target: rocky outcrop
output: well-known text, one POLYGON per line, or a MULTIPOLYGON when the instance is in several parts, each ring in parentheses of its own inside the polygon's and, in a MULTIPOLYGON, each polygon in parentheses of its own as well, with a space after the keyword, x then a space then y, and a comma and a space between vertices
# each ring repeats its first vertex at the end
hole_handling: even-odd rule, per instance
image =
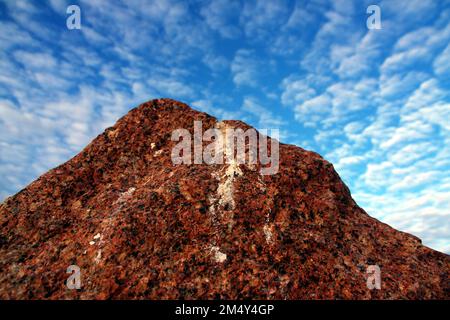
POLYGON ((260 175, 259 164, 252 166, 238 163, 174 165, 171 160, 171 150, 177 142, 171 141, 171 133, 178 128, 193 130, 194 120, 202 120, 203 129, 227 127, 249 129, 246 124, 236 121, 220 122, 206 114, 193 110, 186 105, 169 99, 160 99, 147 102, 134 109, 94 140, 74 158, 43 175, 20 192, 4 201, 0 208, 0 299, 198 299, 244 299, 449 299, 449 256, 423 246, 418 238, 396 230, 366 214, 355 202, 331 164, 317 154, 292 145, 279 144, 280 161, 278 174, 260 175), (66 287, 67 269, 71 265, 79 266, 81 274, 81 290, 71 290, 66 287), (367 267, 375 264, 381 269, 381 289, 370 290, 367 286, 367 267))

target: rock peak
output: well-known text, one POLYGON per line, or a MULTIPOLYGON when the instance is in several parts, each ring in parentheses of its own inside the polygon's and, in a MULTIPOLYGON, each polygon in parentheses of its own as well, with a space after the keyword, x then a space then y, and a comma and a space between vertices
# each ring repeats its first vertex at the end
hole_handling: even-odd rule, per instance
POLYGON ((223 126, 249 128, 245 123, 237 121, 218 122, 214 117, 194 110, 184 103, 165 98, 148 101, 131 111, 95 139, 75 157, 46 173, 17 194, 7 199, 0 207, 0 299, 106 299, 110 298, 137 299, 217 298, 232 299, 448 299, 449 256, 424 247, 418 238, 396 230, 372 218, 357 205, 331 164, 317 154, 292 145, 279 144, 280 159, 279 171, 272 175, 262 175, 253 167, 236 163, 175 165, 170 158, 175 143, 171 138, 173 130, 183 128, 193 133, 195 121, 202 121, 202 130, 223 126), (82 275, 82 290, 68 290, 65 285, 67 267, 78 266, 82 275), (381 273, 381 289, 369 289, 367 271, 377 266, 381 273))

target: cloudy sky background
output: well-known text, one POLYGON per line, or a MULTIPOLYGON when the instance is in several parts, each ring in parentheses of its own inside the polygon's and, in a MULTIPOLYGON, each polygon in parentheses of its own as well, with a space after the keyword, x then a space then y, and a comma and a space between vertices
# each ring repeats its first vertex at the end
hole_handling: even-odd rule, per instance
POLYGON ((66 23, 68 2, 63 0, 35 1, 0 0, 0 200, 15 193, 49 169, 68 160, 117 119, 141 102, 158 97, 173 97, 221 119, 240 119, 258 128, 280 128, 282 141, 316 151, 332 162, 356 200, 370 214, 398 229, 418 235, 425 244, 441 251, 450 251, 450 1, 425 0, 355 1, 338 0, 284 1, 182 1, 70 1, 81 8, 82 30, 67 30, 66 23), (382 30, 368 30, 366 26, 368 4, 379 4, 382 16, 382 30))

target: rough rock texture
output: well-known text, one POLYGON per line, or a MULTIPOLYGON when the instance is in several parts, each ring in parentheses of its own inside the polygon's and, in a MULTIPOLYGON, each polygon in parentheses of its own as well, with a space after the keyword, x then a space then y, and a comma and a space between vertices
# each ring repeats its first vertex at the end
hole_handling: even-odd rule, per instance
POLYGON ((64 164, 46 173, 17 194, 5 200, 0 209, 0 298, 29 299, 47 298, 54 299, 138 299, 213 298, 236 299, 410 299, 449 298, 449 256, 424 247, 418 238, 396 230, 368 216, 352 199, 349 191, 331 165, 317 154, 292 145, 280 144, 280 169, 277 175, 261 176, 257 168, 244 165, 173 165, 170 157, 172 148, 171 132, 179 127, 193 130, 193 120, 203 120, 203 129, 216 126, 249 128, 240 121, 226 121, 218 125, 216 119, 206 114, 192 110, 187 105, 168 99, 148 101, 134 109, 99 136, 80 153, 64 164), (381 267, 382 290, 369 290, 366 285, 366 267, 375 264, 381 267), (82 289, 69 291, 65 284, 68 265, 78 265, 81 269, 82 289))

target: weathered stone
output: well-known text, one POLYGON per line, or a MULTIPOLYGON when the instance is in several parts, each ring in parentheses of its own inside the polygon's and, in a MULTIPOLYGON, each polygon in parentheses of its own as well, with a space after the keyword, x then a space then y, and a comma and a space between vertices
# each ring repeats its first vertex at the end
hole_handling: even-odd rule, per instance
MULTIPOLYGON (((317 154, 291 145, 280 145, 280 165, 278 174, 261 176, 258 170, 242 165, 173 165, 170 156, 175 142, 171 141, 171 132, 178 128, 185 128, 192 132, 194 120, 202 120, 203 130, 217 126, 217 119, 191 109, 186 105, 167 98, 147 102, 132 110, 112 127, 108 129, 71 160, 46 173, 19 193, 7 199, 0 208, 0 298, 7 299, 141 299, 212 298, 243 299, 449 299, 449 256, 424 247, 418 238, 396 230, 368 216, 352 199, 349 191, 331 165, 317 154), (68 265, 78 265, 81 270, 82 290, 69 290, 65 284, 68 265), (368 265, 378 265, 381 270, 381 289, 369 290, 366 283, 368 265)), ((247 124, 237 121, 225 121, 226 126, 248 128, 247 124)))

